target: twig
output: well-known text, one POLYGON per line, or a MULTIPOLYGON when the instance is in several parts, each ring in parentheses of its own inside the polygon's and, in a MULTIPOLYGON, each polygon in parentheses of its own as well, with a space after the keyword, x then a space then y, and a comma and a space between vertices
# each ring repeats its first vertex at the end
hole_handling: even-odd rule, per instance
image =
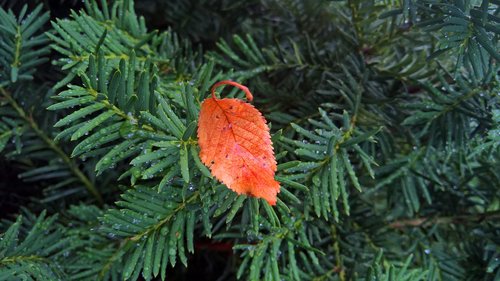
POLYGON ((407 227, 428 227, 437 224, 448 224, 453 223, 457 224, 478 223, 489 220, 496 219, 500 219, 500 211, 495 211, 478 214, 469 214, 453 216, 441 217, 424 217, 405 220, 401 220, 395 221, 389 224, 389 227, 399 229, 407 227))

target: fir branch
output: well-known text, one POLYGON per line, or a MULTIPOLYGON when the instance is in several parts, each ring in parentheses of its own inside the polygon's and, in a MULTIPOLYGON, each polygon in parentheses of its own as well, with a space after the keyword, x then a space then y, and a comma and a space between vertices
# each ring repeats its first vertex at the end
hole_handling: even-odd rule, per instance
POLYGON ((176 214, 185 209, 189 205, 187 204, 191 204, 200 198, 200 192, 196 191, 186 200, 180 204, 177 208, 173 210, 173 212, 157 223, 153 225, 149 228, 142 232, 129 238, 128 239, 132 241, 138 241, 144 237, 155 231, 157 231, 163 226, 171 222, 172 218, 174 218, 176 214))
POLYGON ((57 216, 47 217, 44 210, 38 217, 34 217, 32 213, 25 213, 26 219, 21 215, 17 217, 16 221, 9 226, 4 233, 0 234, 0 279, 5 280, 16 280, 31 277, 30 280, 50 280, 61 279, 64 274, 60 270, 58 258, 70 245, 69 238, 63 236, 65 231, 56 223, 57 216))
POLYGON ((38 136, 42 139, 45 144, 59 156, 68 167, 75 176, 82 182, 89 193, 91 193, 101 206, 104 202, 100 193, 95 186, 84 173, 80 170, 75 162, 48 136, 44 132, 33 119, 32 117, 28 115, 20 105, 18 105, 9 92, 7 92, 4 88, 0 87, 0 91, 5 98, 16 111, 21 118, 23 118, 26 122, 38 136))
POLYGON ((39 34, 39 31, 49 19, 49 13, 41 13, 42 9, 42 5, 38 5, 29 15, 25 15, 29 6, 25 5, 23 8, 24 12, 17 18, 10 10, 6 11, 0 7, 0 39, 3 43, 0 47, 0 65, 3 65, 0 69, 3 73, 0 85, 3 86, 15 83, 19 80, 31 80, 35 71, 37 66, 48 60, 46 56, 49 52, 49 48, 47 44, 47 39, 43 33, 39 34))
MULTIPOLYGON (((341 281, 345 281, 346 279, 344 267, 342 258, 340 250, 340 244, 336 226, 332 224, 331 228, 332 240, 333 242, 334 240, 334 246, 333 244, 336 260, 335 259, 336 265, 336 267, 331 270, 328 275, 329 275, 334 272, 339 274, 339 277, 341 281)), ((327 277, 329 276, 325 276, 325 280, 327 277)))
POLYGON ((16 69, 19 68, 20 64, 21 49, 23 39, 22 41, 22 39, 21 26, 17 26, 16 29, 16 33, 14 38, 15 42, 15 51, 13 57, 14 60, 13 61, 11 65, 12 67, 16 69))
MULTIPOLYGON (((57 17, 61 13, 40 14, 41 6, 27 18, 29 6, 0 12, 0 57, 1 92, 0 147, 17 148, 5 155, 14 160, 32 159, 43 166, 18 175, 24 182, 58 178, 61 182, 46 188, 56 198, 84 189, 71 168, 81 172, 86 180, 92 179, 91 171, 108 186, 122 183, 125 187, 108 195, 115 204, 106 211, 83 204, 67 213, 63 208, 71 201, 63 197, 54 209, 64 218, 45 223, 58 232, 49 242, 45 225, 33 232, 19 222, 0 237, 11 242, 13 251, 4 257, 0 248, 0 280, 26 273, 28 279, 117 280, 151 280, 182 279, 186 271, 175 268, 179 261, 191 270, 199 270, 197 242, 200 235, 229 244, 236 253, 219 262, 239 280, 374 280, 379 281, 442 280, 496 280, 500 275, 498 232, 498 116, 498 0, 482 1, 323 1, 291 0, 221 1, 171 0, 166 13, 161 0, 135 1, 88 0, 66 18, 57 17), (272 123, 272 139, 277 159, 276 179, 282 186, 274 208, 257 199, 234 193, 215 180, 199 159, 196 128, 200 103, 217 80, 246 81, 258 97, 256 105, 272 123), (54 140, 35 117, 52 117, 37 103, 25 107, 22 98, 28 99, 29 88, 47 84, 68 88, 58 94, 49 109, 65 111, 54 126, 62 129, 54 140), (47 40, 59 55, 54 62, 67 74, 63 79, 55 68, 48 68, 46 75, 33 68, 49 59, 47 40), (57 143, 59 139, 76 141, 72 156, 68 157, 57 143), (16 247, 17 236, 14 232, 34 246, 30 252, 16 247), (144 19, 135 12, 134 4, 153 7, 144 19), (176 31, 201 42, 208 52, 177 36, 176 31), (174 31, 155 24, 154 16, 163 15, 174 31), (31 36, 50 18, 53 28, 38 36, 31 36), (33 267, 55 273, 59 278, 37 275, 33 267), (30 84, 13 82, 32 78, 30 84), (81 162, 69 157, 79 157, 90 160, 81 162), (61 188, 78 182, 74 189, 61 188), (47 157, 56 158, 45 166, 47 157), (228 32, 224 22, 232 22, 228 32), (147 25, 159 31, 148 32, 147 25)), ((202 262, 205 269, 219 266, 215 254, 202 262)), ((22 217, 31 226, 36 218, 30 214, 22 217)), ((17 0, 17 6, 29 1, 17 0)), ((88 199, 94 194, 83 192, 88 199)))
POLYGON ((6 265, 10 263, 29 262, 41 262, 46 263, 50 261, 46 258, 36 255, 30 255, 28 256, 21 256, 5 257, 1 259, 0 260, 0 265, 6 265))
POLYGON ((351 13, 351 23, 353 24, 356 37, 356 39, 360 40, 357 47, 363 46, 364 37, 362 33, 362 29, 360 25, 362 21, 358 9, 358 1, 352 0, 348 0, 347 2, 347 6, 348 6, 351 13))
MULTIPOLYGON (((103 277, 111 270, 115 262, 127 252, 131 249, 134 251, 136 247, 131 247, 137 243, 143 243, 146 239, 150 239, 156 235, 157 237, 161 235, 161 229, 176 220, 176 216, 178 216, 180 212, 186 211, 186 208, 200 200, 200 191, 195 191, 185 200, 163 218, 160 219, 155 223, 146 228, 142 231, 132 236, 123 236, 122 239, 115 241, 119 246, 115 249, 113 254, 102 263, 102 266, 99 272, 99 276, 103 277)), ((149 264, 145 264, 145 267, 151 268, 149 264)), ((139 206, 142 202, 138 201, 136 204, 139 206)), ((177 243, 184 243, 183 240, 177 243)), ((123 221, 118 222, 123 224, 123 221)), ((183 245, 178 248, 184 247, 183 245)), ((176 250, 180 252, 180 249, 176 250)), ((169 202, 165 204, 172 203, 169 202)))

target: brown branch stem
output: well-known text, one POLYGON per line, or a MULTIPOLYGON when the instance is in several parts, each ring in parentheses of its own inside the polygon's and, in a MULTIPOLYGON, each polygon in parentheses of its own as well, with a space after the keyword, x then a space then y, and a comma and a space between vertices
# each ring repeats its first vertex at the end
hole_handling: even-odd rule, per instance
POLYGON ((389 227, 393 228, 400 229, 408 227, 428 227, 437 224, 452 224, 450 223, 459 224, 478 223, 489 220, 500 219, 500 211, 493 211, 477 214, 466 214, 453 216, 435 217, 423 217, 403 220, 399 220, 389 223, 389 227))

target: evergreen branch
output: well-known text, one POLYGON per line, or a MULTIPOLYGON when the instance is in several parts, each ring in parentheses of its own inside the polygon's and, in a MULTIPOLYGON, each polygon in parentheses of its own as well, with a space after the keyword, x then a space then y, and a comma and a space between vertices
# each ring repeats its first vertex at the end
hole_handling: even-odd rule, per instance
POLYGON ((340 250, 340 246, 339 239, 336 226, 332 224, 331 228, 332 238, 333 242, 334 240, 334 245, 333 245, 335 253, 336 261, 336 267, 332 269, 331 273, 332 272, 337 272, 341 281, 345 281, 346 279, 345 272, 341 255, 340 250))
POLYGON ((47 12, 40 14, 42 10, 42 5, 38 5, 30 14, 25 17, 28 6, 23 7, 24 11, 18 18, 10 11, 6 11, 0 7, 0 40, 2 44, 0 47, 0 72, 3 72, 1 85, 5 85, 16 82, 19 80, 31 80, 35 71, 37 66, 48 60, 46 56, 49 52, 49 48, 46 43, 47 39, 44 34, 38 34, 38 32, 45 24, 49 20, 49 15, 47 12), (9 77, 9 79, 2 80, 9 77))
POLYGON ((6 257, 0 260, 0 265, 4 264, 5 265, 9 263, 14 263, 27 261, 30 262, 49 262, 49 260, 43 257, 35 255, 31 255, 29 256, 20 256, 6 257))
POLYGON ((53 139, 46 135, 44 131, 40 129, 38 125, 31 116, 28 116, 21 106, 19 106, 9 93, 4 88, 0 87, 0 91, 2 94, 16 111, 19 116, 23 118, 37 135, 42 139, 44 143, 58 155, 67 165, 73 174, 82 182, 89 193, 93 195, 100 205, 104 204, 103 198, 92 182, 88 178, 78 167, 76 163, 53 141, 53 139))
POLYGON ((479 214, 468 214, 452 216, 436 217, 423 217, 404 220, 400 220, 389 223, 388 227, 392 228, 401 229, 407 227, 421 227, 426 228, 438 224, 459 224, 480 223, 484 221, 495 220, 500 219, 500 211, 492 211, 479 214))
POLYGON ((99 272, 99 276, 102 278, 111 268, 114 262, 115 263, 119 257, 123 255, 123 254, 122 250, 128 247, 131 240, 127 240, 122 240, 119 246, 113 254, 107 259, 102 268, 99 272))
MULTIPOLYGON (((110 53, 103 56, 106 60, 117 60, 117 61, 121 60, 130 61, 130 55, 122 53, 118 54, 110 53)), ((167 63, 171 62, 167 59, 160 58, 156 57, 144 56, 136 56, 135 59, 140 62, 145 62, 148 60, 159 63, 169 64, 167 63)), ((67 57, 73 61, 82 62, 87 62, 92 54, 88 53, 84 53, 86 54, 79 55, 73 54, 67 57)))
MULTIPOLYGON (((476 88, 463 95, 460 96, 452 101, 452 103, 444 106, 443 110, 438 113, 434 118, 437 118, 457 109, 464 102, 473 98, 477 95, 484 91, 484 89, 480 88, 476 88)), ((423 85, 423 87, 430 91, 434 91, 433 90, 430 85, 423 85)))
MULTIPOLYGON (((9 148, 5 156, 19 163, 33 162, 28 171, 18 175, 26 185, 32 182, 57 183, 43 189, 62 204, 49 208, 63 215, 29 230, 37 218, 28 212, 0 236, 0 280, 150 280, 185 279, 187 270, 177 270, 179 262, 198 272, 200 259, 188 257, 188 253, 200 255, 198 237, 224 241, 235 253, 228 259, 218 260, 215 254, 203 261, 204 279, 212 279, 208 271, 224 263, 225 271, 242 280, 372 280, 377 281, 496 280, 500 275, 498 223, 500 217, 498 187, 499 129, 498 70, 499 0, 469 1, 363 1, 253 0, 219 1, 171 0, 165 10, 161 0, 90 0, 78 5, 76 1, 56 0, 78 6, 64 19, 58 13, 41 13, 42 5, 26 17, 30 6, 16 7, 29 0, 0 0, 11 5, 11 10, 0 9, 0 91, 0 149, 9 148), (215 181, 199 158, 196 130, 200 102, 215 82, 227 79, 246 80, 259 96, 256 105, 272 123, 274 150, 278 161, 276 178, 282 186, 275 207, 261 204, 259 200, 235 193, 215 181), (64 196, 85 189, 70 168, 76 168, 90 183, 94 175, 111 186, 120 182, 131 187, 105 197, 116 204, 106 211, 81 203, 78 208, 70 207, 70 217, 63 208, 73 201, 64 196), (48 110, 65 110, 54 117, 27 95, 33 86, 48 94, 41 85, 57 83, 52 89, 68 87, 57 95, 48 110), (48 68, 45 74, 34 68, 48 60, 50 46, 61 55, 51 64, 61 66, 64 79, 57 68, 48 68), (174 31, 195 41, 185 40, 154 20, 161 15, 174 31), (37 119, 58 118, 55 132, 37 119), (58 140, 76 141, 72 154, 63 154, 67 147, 58 140), (147 32, 145 17, 151 27, 159 31, 147 32), (233 44, 223 41, 232 36, 233 44), (53 28, 44 25, 49 19, 53 28)), ((86 189, 82 201, 98 201, 86 189)), ((24 197, 16 189, 8 198, 24 197)), ((0 233, 9 224, 0 219, 0 233)), ((4 192, 0 187, 0 201, 5 201, 4 192)))
MULTIPOLYGON (((149 226, 139 233, 132 236, 126 236, 119 241, 120 245, 109 258, 107 258, 99 272, 99 276, 103 277, 112 267, 115 262, 128 251, 133 244, 138 243, 143 243, 143 241, 154 238, 157 232, 160 237, 161 230, 165 225, 175 220, 179 213, 184 211, 188 205, 200 198, 200 192, 196 191, 186 200, 181 203, 174 209, 168 212, 164 218, 149 226)), ((184 245, 180 245, 176 252, 179 252, 179 256, 184 255, 184 245)), ((136 201, 137 206, 141 204, 139 201, 136 201)), ((149 264, 144 266, 151 268, 149 264)), ((132 251, 136 251, 135 246, 132 251)), ((124 210, 130 211, 128 208, 124 210)), ((120 221, 122 224, 124 221, 120 221)), ((178 243, 183 243, 182 241, 178 243)))
POLYGON ((15 50, 13 58, 13 61, 11 65, 14 68, 18 68, 20 65, 20 60, 22 45, 22 39, 21 26, 17 26, 16 29, 16 34, 14 38, 15 42, 15 50))
MULTIPOLYGON (((351 161, 352 156, 350 151, 354 150, 372 178, 375 176, 371 166, 375 161, 357 144, 373 142, 374 136, 380 129, 364 132, 356 126, 356 115, 350 117, 346 110, 341 117, 343 126, 340 128, 332 122, 331 117, 320 107, 319 112, 321 116, 320 121, 309 119, 309 123, 320 126, 323 130, 309 130, 296 124, 291 124, 294 130, 302 137, 302 141, 289 139, 281 136, 281 141, 285 144, 289 144, 295 147, 294 153, 305 161, 297 163, 284 170, 284 173, 303 172, 298 178, 302 178, 309 186, 309 195, 314 211, 318 217, 328 218, 332 213, 334 220, 339 221, 339 212, 336 202, 342 199, 345 213, 349 214, 350 207, 348 203, 348 187, 345 179, 346 175, 354 187, 361 193, 362 187, 358 179, 358 175, 351 161)), ((290 186, 298 186, 292 182, 290 186)))
POLYGON ((56 216, 50 217, 46 217, 46 212, 44 211, 37 217, 29 213, 25 213, 26 217, 25 219, 22 214, 18 216, 15 222, 8 227, 5 232, 0 235, 0 279, 5 280, 15 280, 32 277, 31 280, 56 280, 63 279, 63 273, 57 268, 59 264, 58 258, 66 250, 70 247, 69 238, 64 237, 64 231, 56 222, 56 216))
POLYGON ((312 280, 313 281, 319 281, 332 280, 333 276, 332 275, 336 273, 339 277, 341 281, 345 281, 346 280, 345 273, 344 269, 341 267, 334 267, 332 268, 323 274, 319 276, 314 277, 312 280))
POLYGON ((362 46, 363 46, 363 39, 362 30, 359 24, 361 23, 360 16, 358 10, 357 4, 356 2, 355 4, 353 0, 348 0, 348 6, 351 12, 351 23, 353 24, 356 36, 360 41, 357 47, 362 46))
POLYGON ((132 237, 128 238, 129 240, 134 241, 138 241, 145 236, 149 235, 152 232, 159 230, 161 227, 170 222, 173 217, 179 212, 186 208, 186 206, 190 203, 191 203, 200 197, 200 192, 196 191, 185 201, 180 204, 177 208, 173 210, 173 212, 157 223, 153 225, 144 231, 132 237))

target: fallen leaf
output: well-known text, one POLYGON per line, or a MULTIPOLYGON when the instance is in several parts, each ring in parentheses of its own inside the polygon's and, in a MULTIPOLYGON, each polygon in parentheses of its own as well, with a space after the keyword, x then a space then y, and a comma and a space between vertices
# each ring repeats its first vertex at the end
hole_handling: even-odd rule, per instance
POLYGON ((212 96, 202 102, 198 125, 198 141, 200 148, 200 157, 203 163, 211 170, 211 174, 235 192, 265 199, 271 205, 275 205, 280 186, 274 177, 277 168, 268 126, 262 114, 250 104, 238 99, 230 98, 218 99, 215 95, 215 88, 224 85, 231 85, 239 88, 245 92, 248 102, 254 98, 247 87, 232 81, 222 81, 215 84, 212 88, 212 96))

